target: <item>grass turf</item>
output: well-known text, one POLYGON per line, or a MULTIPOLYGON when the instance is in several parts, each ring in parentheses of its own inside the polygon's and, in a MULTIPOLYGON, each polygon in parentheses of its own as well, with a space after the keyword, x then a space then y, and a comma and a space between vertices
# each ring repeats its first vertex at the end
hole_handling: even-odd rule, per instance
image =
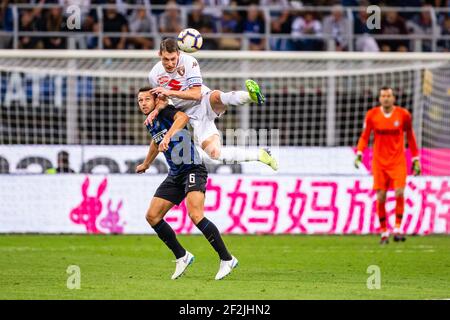
POLYGON ((450 299, 450 236, 409 237, 405 243, 393 243, 380 248, 378 236, 225 236, 224 241, 239 260, 239 267, 227 278, 221 281, 214 281, 219 262, 216 254, 203 236, 179 236, 180 242, 195 255, 196 260, 183 277, 175 281, 169 280, 174 268, 173 255, 156 236, 98 236, 76 235, 1 235, 0 240, 0 299, 208 299, 287 299, 450 299), (69 265, 78 265, 81 271, 81 290, 69 290, 66 285, 69 275, 66 271, 69 265), (381 289, 368 290, 367 285, 369 265, 379 265, 381 273, 381 289))

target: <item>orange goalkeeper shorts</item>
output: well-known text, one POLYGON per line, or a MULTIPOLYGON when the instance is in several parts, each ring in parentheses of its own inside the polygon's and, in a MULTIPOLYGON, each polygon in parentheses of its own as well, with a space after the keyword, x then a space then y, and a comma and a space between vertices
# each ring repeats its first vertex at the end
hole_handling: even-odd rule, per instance
POLYGON ((396 167, 385 169, 386 168, 373 167, 373 176, 374 180, 373 187, 374 190, 384 190, 404 188, 406 187, 407 171, 406 166, 396 166, 396 167))

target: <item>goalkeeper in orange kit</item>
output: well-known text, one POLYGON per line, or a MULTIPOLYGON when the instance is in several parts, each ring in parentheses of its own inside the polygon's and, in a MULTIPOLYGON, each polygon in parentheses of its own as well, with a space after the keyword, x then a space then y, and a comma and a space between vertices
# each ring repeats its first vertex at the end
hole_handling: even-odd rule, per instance
POLYGON ((372 170, 374 181, 373 187, 377 192, 377 212, 379 219, 382 233, 381 236, 381 244, 385 244, 389 243, 389 234, 386 223, 386 211, 385 206, 386 198, 386 194, 389 189, 395 189, 396 205, 395 211, 396 215, 394 233, 394 241, 406 241, 404 234, 400 230, 404 209, 404 189, 406 185, 407 170, 405 152, 404 132, 406 133, 408 142, 413 158, 413 171, 414 175, 420 175, 421 171, 419 159, 419 152, 412 125, 412 118, 410 113, 404 108, 394 105, 395 101, 395 97, 392 88, 386 87, 382 87, 380 91, 379 101, 381 105, 373 108, 367 112, 365 119, 363 131, 358 142, 357 151, 357 155, 355 161, 355 167, 358 168, 362 159, 362 153, 368 144, 371 132, 374 131, 374 138, 372 170))

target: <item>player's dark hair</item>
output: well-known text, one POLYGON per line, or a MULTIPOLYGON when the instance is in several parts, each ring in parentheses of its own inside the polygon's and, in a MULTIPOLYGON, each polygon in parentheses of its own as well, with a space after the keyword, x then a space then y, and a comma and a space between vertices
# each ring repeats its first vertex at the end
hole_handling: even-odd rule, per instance
POLYGON ((150 91, 152 88, 153 87, 147 86, 143 87, 141 87, 138 92, 138 93, 150 91))
POLYGON ((165 51, 169 53, 178 52, 179 50, 177 42, 177 40, 173 38, 167 38, 163 40, 162 40, 160 44, 160 53, 164 52, 165 51))
POLYGON ((389 86, 384 86, 380 88, 380 92, 383 91, 388 90, 392 90, 394 96, 395 96, 395 92, 393 88, 389 86))

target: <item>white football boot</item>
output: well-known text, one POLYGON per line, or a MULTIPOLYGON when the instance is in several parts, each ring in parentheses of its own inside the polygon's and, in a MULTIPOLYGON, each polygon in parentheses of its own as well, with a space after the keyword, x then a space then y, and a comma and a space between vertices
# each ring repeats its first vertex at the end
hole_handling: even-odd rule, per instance
POLYGON ((178 278, 183 275, 189 265, 190 265, 194 262, 194 258, 193 254, 192 254, 186 250, 186 252, 185 256, 175 260, 176 264, 176 266, 175 271, 171 278, 173 280, 177 279, 178 278))
POLYGON ((238 260, 233 256, 232 255, 232 259, 228 261, 221 260, 219 270, 215 277, 215 280, 221 280, 232 272, 232 270, 238 266, 238 260))

